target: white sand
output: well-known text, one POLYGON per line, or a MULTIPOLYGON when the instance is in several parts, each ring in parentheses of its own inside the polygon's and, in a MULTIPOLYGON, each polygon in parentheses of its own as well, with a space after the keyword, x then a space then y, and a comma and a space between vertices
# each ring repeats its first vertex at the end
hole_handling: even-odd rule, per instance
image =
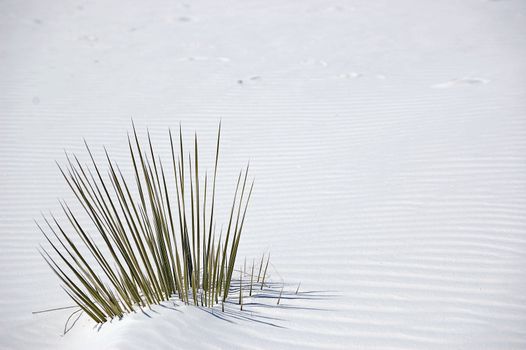
POLYGON ((0 348, 5 349, 233 349, 522 349, 526 348, 526 2, 518 0, 498 1, 216 1, 179 2, 115 1, 10 1, 0 2, 0 348), (283 300, 281 308, 248 307, 249 321, 229 316, 226 321, 193 307, 155 308, 148 316, 139 313, 96 329, 86 316, 65 337, 60 336, 69 311, 32 315, 32 311, 72 304, 35 249, 43 240, 32 220, 45 211, 59 212, 58 198, 73 199, 53 162, 64 161, 63 148, 84 155, 82 136, 98 151, 105 143, 120 164, 127 164, 126 134, 132 116, 141 131, 149 126, 162 153, 166 151, 166 129, 182 123, 188 133, 198 130, 206 148, 211 145, 219 117, 224 120, 221 199, 230 198, 232 176, 249 158, 257 182, 240 254, 250 259, 269 249, 280 275, 291 284, 302 282, 302 290, 318 297, 307 300, 283 300), (263 319, 279 327, 255 321, 263 319))

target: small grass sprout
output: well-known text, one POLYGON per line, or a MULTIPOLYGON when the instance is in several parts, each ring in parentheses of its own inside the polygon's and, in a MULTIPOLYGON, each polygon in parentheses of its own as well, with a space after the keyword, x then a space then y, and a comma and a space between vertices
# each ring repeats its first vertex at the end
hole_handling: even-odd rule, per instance
POLYGON ((262 278, 261 286, 261 290, 263 289, 265 281, 267 271, 269 263, 270 257, 270 253, 269 253, 265 267, 262 278))

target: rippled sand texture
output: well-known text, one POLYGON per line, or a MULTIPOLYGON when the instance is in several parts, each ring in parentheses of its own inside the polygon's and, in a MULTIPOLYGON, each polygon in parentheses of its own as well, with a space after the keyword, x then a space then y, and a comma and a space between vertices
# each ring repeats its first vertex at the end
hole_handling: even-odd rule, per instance
POLYGON ((0 346, 6 349, 155 349, 167 348, 198 349, 525 349, 526 343, 526 5, 523 1, 282 1, 130 1, 12 1, 0 2, 0 346), (272 251, 272 281, 289 283, 293 292, 301 280, 300 298, 285 297, 278 308, 247 304, 245 318, 233 311, 223 319, 216 308, 213 314, 190 307, 156 307, 146 315, 139 313, 97 328, 84 316, 66 336, 60 337, 69 311, 32 315, 32 311, 72 304, 36 250, 43 240, 33 221, 43 211, 59 212, 58 198, 73 200, 53 161, 64 162, 64 148, 85 157, 82 138, 86 138, 100 158, 103 144, 127 172, 126 134, 133 118, 141 134, 149 127, 163 157, 169 157, 166 133, 181 122, 188 136, 197 130, 205 148, 212 152, 217 123, 222 118, 224 128, 218 199, 225 204, 233 190, 232 179, 249 158, 257 182, 239 254, 250 262, 264 251, 272 251))

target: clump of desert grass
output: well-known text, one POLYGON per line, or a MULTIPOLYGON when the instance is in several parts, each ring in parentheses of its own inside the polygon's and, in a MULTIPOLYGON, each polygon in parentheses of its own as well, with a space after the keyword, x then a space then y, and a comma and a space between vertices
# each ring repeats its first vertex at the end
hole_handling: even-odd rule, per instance
MULTIPOLYGON (((129 153, 134 175, 134 180, 126 179, 118 166, 105 151, 104 165, 97 162, 87 144, 86 148, 90 158, 90 166, 82 165, 76 156, 67 155, 67 165, 59 168, 64 178, 89 218, 90 224, 86 225, 67 203, 60 202, 67 221, 62 223, 53 215, 44 219, 44 226, 38 224, 50 247, 39 249, 42 256, 61 281, 65 291, 78 306, 98 324, 130 312, 177 297, 185 303, 207 307, 225 303, 232 290, 233 277, 237 254, 254 183, 248 179, 249 166, 241 170, 235 181, 236 185, 224 231, 217 234, 215 212, 217 170, 220 152, 221 126, 219 124, 215 153, 213 175, 203 174, 199 166, 199 144, 197 134, 193 137, 193 144, 188 153, 184 148, 181 127, 177 136, 169 132, 171 159, 165 164, 156 153, 149 134, 146 143, 141 144, 134 125, 132 135, 128 136, 129 153)), ((262 257, 257 280, 254 275, 254 263, 250 277, 250 296, 256 287, 253 283, 264 285, 268 259, 264 265, 262 257)), ((239 282, 238 304, 243 304, 242 277, 239 282)))

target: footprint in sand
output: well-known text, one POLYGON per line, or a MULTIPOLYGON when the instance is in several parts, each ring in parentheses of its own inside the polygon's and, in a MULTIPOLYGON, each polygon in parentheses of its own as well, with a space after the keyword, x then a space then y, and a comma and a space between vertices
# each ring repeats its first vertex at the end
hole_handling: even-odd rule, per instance
POLYGON ((178 61, 216 61, 225 63, 230 62, 230 59, 227 57, 216 57, 196 56, 191 56, 189 57, 183 57, 178 59, 178 61))
POLYGON ((310 58, 300 61, 301 66, 302 65, 307 66, 316 66, 327 67, 328 65, 328 63, 327 62, 323 60, 319 60, 311 58, 310 58))
POLYGON ((83 35, 79 37, 78 36, 77 40, 82 42, 86 42, 90 44, 93 44, 99 41, 98 37, 94 35, 83 35))
POLYGON ((348 73, 344 73, 337 76, 337 78, 342 79, 355 79, 360 78, 364 76, 364 74, 356 72, 352 72, 348 73))
POLYGON ((481 85, 489 83, 490 81, 486 79, 481 78, 469 77, 465 77, 463 78, 457 79, 453 79, 449 81, 442 83, 436 84, 431 86, 431 88, 436 88, 440 89, 454 87, 454 86, 469 85, 481 85))
POLYGON ((312 12, 321 12, 336 13, 349 12, 356 11, 356 8, 352 6, 348 6, 348 4, 347 3, 345 7, 341 5, 333 5, 325 7, 320 8, 318 7, 312 9, 312 12))
POLYGON ((259 76, 255 75, 257 76, 252 76, 246 79, 240 79, 236 82, 241 85, 246 83, 259 81, 260 80, 262 79, 261 76, 259 76))
POLYGON ((355 79, 367 77, 370 79, 374 78, 375 79, 380 80, 384 80, 388 78, 383 74, 366 75, 365 73, 355 72, 350 72, 348 73, 343 73, 336 76, 335 77, 335 78, 340 79, 355 79))

